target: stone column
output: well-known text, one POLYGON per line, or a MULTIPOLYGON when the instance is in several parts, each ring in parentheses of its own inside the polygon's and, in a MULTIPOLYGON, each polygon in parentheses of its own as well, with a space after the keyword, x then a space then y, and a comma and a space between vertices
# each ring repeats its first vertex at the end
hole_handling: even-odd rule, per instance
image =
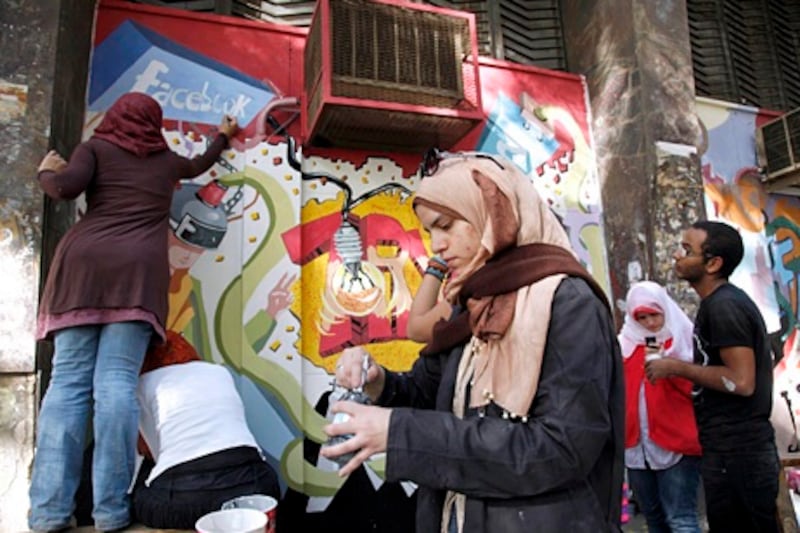
POLYGON ((35 319, 40 287, 40 266, 72 219, 69 204, 47 210, 35 179, 38 162, 50 147, 58 148, 66 156, 80 139, 94 8, 94 2, 83 0, 0 0, 0 102, 0 134, 5 148, 0 158, 0 269, 0 510, 0 531, 27 531, 28 487, 34 440, 35 415, 38 405, 39 389, 35 319), (42 236, 44 227, 53 238, 43 244, 42 236))
POLYGON ((623 316, 619 306, 630 284, 641 279, 649 279, 664 284, 690 314, 697 301, 688 284, 675 280, 671 257, 684 227, 705 216, 699 158, 693 151, 702 136, 695 110, 695 97, 687 14, 685 0, 605 0, 601 2, 562 0, 562 13, 569 70, 586 76, 590 96, 594 135, 602 196, 612 293, 617 305, 617 320, 623 316))

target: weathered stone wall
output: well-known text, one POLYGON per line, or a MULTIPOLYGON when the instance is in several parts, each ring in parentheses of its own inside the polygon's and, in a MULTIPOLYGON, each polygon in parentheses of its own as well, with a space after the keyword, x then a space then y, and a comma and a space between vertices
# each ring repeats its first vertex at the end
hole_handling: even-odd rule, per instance
POLYGON ((690 313, 697 300, 687 284, 677 281, 672 270, 671 254, 680 238, 682 228, 704 216, 702 183, 697 157, 690 152, 702 136, 696 115, 694 87, 685 0, 606 0, 602 2, 563 0, 562 7, 569 70, 586 76, 590 94, 598 167, 601 185, 612 292, 618 308, 617 319, 623 317, 619 305, 624 300, 629 284, 642 279, 650 279, 666 285, 690 313))
POLYGON ((0 136, 5 144, 0 158, 0 328, 0 510, 0 531, 21 531, 26 529, 27 491, 33 448, 35 414, 38 401, 35 329, 35 317, 40 287, 40 265, 46 264, 57 240, 72 220, 72 207, 67 204, 46 208, 35 179, 38 161, 53 146, 67 156, 80 138, 94 7, 94 0, 0 0, 0 102, 0 136))

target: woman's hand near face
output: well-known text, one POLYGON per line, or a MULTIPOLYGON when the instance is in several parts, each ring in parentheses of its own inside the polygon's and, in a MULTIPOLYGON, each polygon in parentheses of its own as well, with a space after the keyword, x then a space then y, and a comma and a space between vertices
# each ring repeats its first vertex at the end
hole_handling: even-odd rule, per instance
POLYGON ((334 458, 349 453, 355 453, 354 457, 338 471, 340 476, 347 476, 372 456, 386 451, 391 410, 375 406, 370 406, 348 401, 335 402, 331 407, 331 413, 345 413, 350 416, 346 421, 334 424, 329 424, 324 427, 325 432, 329 437, 352 434, 350 439, 335 445, 322 447, 320 453, 323 457, 334 458))
POLYGON ((374 401, 381 395, 385 382, 385 371, 381 366, 377 365, 368 352, 361 347, 351 347, 344 350, 337 361, 335 373, 336 383, 340 386, 350 389, 354 389, 363 385, 364 392, 374 401), (367 360, 366 383, 362 383, 363 379, 363 367, 365 356, 367 360))

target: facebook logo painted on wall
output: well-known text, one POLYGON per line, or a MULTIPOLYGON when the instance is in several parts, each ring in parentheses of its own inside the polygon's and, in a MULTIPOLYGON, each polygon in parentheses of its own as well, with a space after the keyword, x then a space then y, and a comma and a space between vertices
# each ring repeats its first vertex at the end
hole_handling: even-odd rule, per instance
POLYGON ((218 124, 223 114, 233 115, 243 125, 247 125, 276 94, 258 80, 180 45, 149 29, 127 20, 95 48, 89 90, 89 110, 101 112, 109 108, 118 97, 127 92, 141 92, 152 96, 161 104, 165 119, 210 124, 218 124))

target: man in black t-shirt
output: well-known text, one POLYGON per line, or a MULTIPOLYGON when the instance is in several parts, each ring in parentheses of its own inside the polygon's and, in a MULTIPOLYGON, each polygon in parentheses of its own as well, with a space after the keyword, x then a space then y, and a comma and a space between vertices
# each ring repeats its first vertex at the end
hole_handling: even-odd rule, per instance
POLYGON ((694 364, 666 358, 645 363, 649 380, 679 376, 695 382, 694 405, 700 440, 703 449, 702 472, 710 532, 778 532, 776 509, 779 475, 779 465, 773 429, 769 420, 772 404, 772 364, 768 339, 762 317, 753 301, 742 290, 727 282, 728 278, 743 257, 742 239, 735 229, 725 223, 702 221, 694 224, 684 232, 680 248, 674 255, 676 276, 689 282, 701 298, 694 329, 694 364))

